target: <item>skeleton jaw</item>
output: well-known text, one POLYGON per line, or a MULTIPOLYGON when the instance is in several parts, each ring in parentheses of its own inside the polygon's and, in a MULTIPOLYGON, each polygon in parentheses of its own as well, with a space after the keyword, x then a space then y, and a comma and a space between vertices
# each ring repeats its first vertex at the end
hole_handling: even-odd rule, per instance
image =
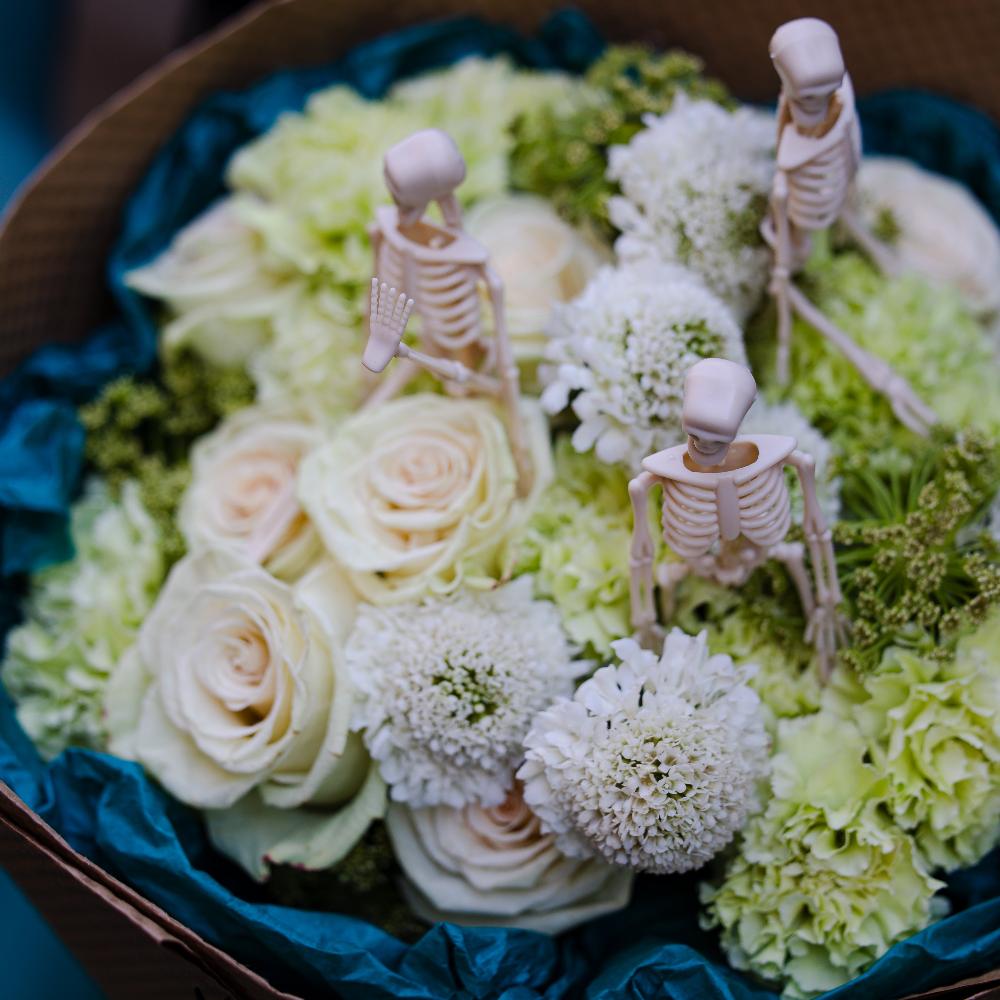
POLYGON ((702 466, 716 466, 725 462, 733 439, 721 439, 696 433, 696 429, 690 429, 687 446, 689 455, 694 462, 702 466))

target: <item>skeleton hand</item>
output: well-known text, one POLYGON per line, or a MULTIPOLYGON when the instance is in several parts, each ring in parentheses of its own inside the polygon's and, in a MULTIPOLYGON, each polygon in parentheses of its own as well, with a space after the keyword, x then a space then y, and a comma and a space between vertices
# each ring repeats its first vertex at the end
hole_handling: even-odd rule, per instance
POLYGON ((369 338, 361 361, 365 367, 376 373, 383 371, 391 359, 396 356, 414 303, 404 292, 397 293, 395 288, 389 288, 374 277, 371 284, 369 324, 369 338))

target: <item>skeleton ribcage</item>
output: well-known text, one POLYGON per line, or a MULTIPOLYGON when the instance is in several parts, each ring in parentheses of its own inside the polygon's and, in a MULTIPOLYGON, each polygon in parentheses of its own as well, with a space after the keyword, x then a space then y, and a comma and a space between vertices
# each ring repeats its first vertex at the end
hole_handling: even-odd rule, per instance
MULTIPOLYGON (((685 558, 695 558, 708 552, 721 536, 717 492, 710 488, 672 480, 662 480, 663 495, 662 524, 664 539, 673 551, 685 558)), ((763 471, 737 488, 740 534, 762 548, 773 546, 785 538, 791 523, 790 505, 783 467, 779 464, 763 471)))
POLYGON ((416 312, 422 317, 422 338, 444 351, 454 352, 480 341, 482 332, 478 278, 476 271, 464 264, 454 262, 434 263, 412 262, 411 272, 415 277, 414 287, 408 287, 404 257, 387 241, 382 244, 379 265, 380 280, 399 289, 403 289, 414 299, 416 312))
POLYGON ((826 229, 836 221, 840 214, 854 175, 854 160, 849 137, 820 155, 817 159, 788 173, 789 194, 789 215, 793 223, 802 230, 815 231, 826 229))

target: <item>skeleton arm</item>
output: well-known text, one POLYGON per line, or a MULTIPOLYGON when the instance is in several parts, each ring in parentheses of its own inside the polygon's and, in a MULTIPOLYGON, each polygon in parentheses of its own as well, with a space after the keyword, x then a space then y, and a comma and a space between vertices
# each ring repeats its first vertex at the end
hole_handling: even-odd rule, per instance
POLYGON ((384 236, 380 227, 377 223, 371 223, 368 228, 368 234, 373 253, 373 268, 372 272, 373 276, 378 274, 380 264, 379 261, 381 250, 384 240, 384 236))
POLYGON ((387 288, 385 283, 380 284, 377 277, 372 279, 370 298, 369 339, 363 358, 363 364, 374 372, 382 372, 393 357, 403 358, 430 371, 442 379, 473 385, 481 391, 495 395, 499 388, 496 380, 470 369, 460 362, 432 356, 410 348, 401 342, 414 302, 403 292, 397 293, 395 288, 387 288))
POLYGON ((649 525, 648 504, 649 493, 658 481, 656 476, 645 470, 629 482, 629 491, 633 512, 633 529, 630 554, 630 579, 631 625, 640 634, 640 641, 644 641, 655 625, 656 615, 654 602, 652 565, 654 556, 654 543, 649 525))
POLYGON ((533 475, 520 409, 519 371, 513 355, 506 324, 503 285, 498 275, 488 265, 483 268, 482 275, 487 287, 494 319, 494 343, 493 348, 503 404, 506 412, 509 438, 518 473, 518 490, 522 497, 530 491, 533 475))
POLYGON ((825 680, 832 670, 837 643, 843 629, 837 608, 842 598, 836 567, 832 536, 819 505, 815 480, 815 460, 810 456, 796 449, 788 458, 788 464, 796 470, 802 487, 805 509, 803 526, 811 563, 816 591, 816 604, 811 616, 806 637, 815 643, 819 656, 822 675, 825 680))

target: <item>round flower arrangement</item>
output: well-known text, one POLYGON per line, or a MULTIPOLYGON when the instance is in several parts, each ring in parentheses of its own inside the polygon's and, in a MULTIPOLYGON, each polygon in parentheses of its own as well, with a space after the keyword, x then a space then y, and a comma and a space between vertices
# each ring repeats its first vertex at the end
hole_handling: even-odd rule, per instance
MULTIPOLYGON (((156 369, 112 379, 66 421, 65 461, 37 464, 87 476, 65 526, 52 509, 4 522, 4 571, 33 569, 0 673, 24 729, 53 769, 156 784, 196 813, 209 843, 251 876, 272 901, 359 914, 406 938, 419 922, 449 922, 449 968, 464 968, 483 940, 522 950, 525 990, 553 996, 580 994, 596 960, 590 931, 558 943, 514 933, 517 928, 556 935, 609 913, 608 936, 676 944, 668 918, 715 935, 731 965, 711 971, 744 996, 737 969, 792 997, 811 997, 859 975, 910 936, 933 952, 933 923, 977 896, 962 887, 1000 838, 1000 414, 992 336, 999 238, 989 215, 949 182, 901 163, 863 163, 857 207, 906 273, 884 274, 840 231, 816 240, 801 280, 816 304, 866 349, 896 365, 943 417, 929 437, 918 437, 816 331, 796 319, 791 383, 773 378, 774 313, 764 298, 772 253, 760 233, 774 172, 774 121, 735 102, 687 56, 611 47, 583 79, 478 56, 398 84, 374 101, 337 82, 230 151, 223 195, 127 271, 132 305, 158 318, 156 369), (646 455, 685 442, 685 375, 708 356, 750 365, 761 393, 742 431, 792 436, 813 461, 802 480, 790 475, 790 530, 778 560, 707 579, 658 541, 658 627, 632 635, 633 510, 628 487, 646 455), (380 376, 361 366, 366 336, 386 336, 385 313, 365 311, 373 252, 401 234, 440 258, 450 300, 418 304, 421 321, 380 376), (799 594, 823 540, 815 508, 829 525, 847 635, 829 680, 820 671, 799 594), (384 153, 418 129, 446 129, 464 160, 464 183, 425 190, 381 164, 384 153)), ((286 909, 239 901, 235 936, 263 947, 276 967, 359 934, 344 981, 417 996, 436 932, 413 963, 371 928, 282 923, 286 909)), ((441 993, 510 991, 480 968, 441 993)), ((3 502, 15 511, 24 466, 0 467, 3 502)), ((628 979, 674 974, 642 948, 628 979)), ((123 809, 134 799, 109 791, 100 808, 123 809)), ((3 437, 41 450, 46 434, 3 437)))

